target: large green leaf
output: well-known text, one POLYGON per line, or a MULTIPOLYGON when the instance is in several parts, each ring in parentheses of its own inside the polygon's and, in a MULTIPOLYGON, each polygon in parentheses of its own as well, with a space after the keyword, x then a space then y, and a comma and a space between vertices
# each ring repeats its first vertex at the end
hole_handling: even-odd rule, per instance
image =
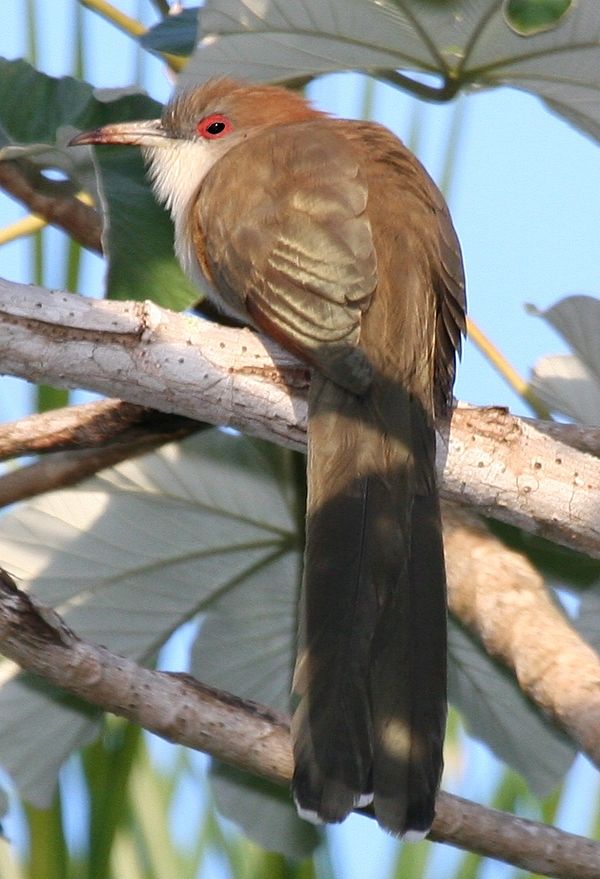
POLYGON ((52 801, 59 769, 67 757, 93 740, 100 730, 100 712, 80 701, 65 695, 35 676, 23 673, 12 663, 2 660, 0 664, 0 764, 12 777, 22 797, 40 808, 48 808, 52 801))
MULTIPOLYGON (((156 53, 170 53, 186 56, 192 54, 196 41, 199 7, 185 9, 164 19, 139 38, 141 45, 156 53)), ((556 27, 565 13, 570 9, 573 0, 506 0, 504 12, 507 23, 517 32, 524 35, 537 33, 556 27)), ((219 8, 226 12, 226 8, 221 1, 219 8)))
POLYGON ((532 389, 539 398, 551 411, 560 413, 583 425, 600 426, 600 385, 579 357, 570 355, 553 355, 540 358, 533 367, 530 383, 532 389))
POLYGON ((547 321, 565 340, 585 365, 600 386, 600 299, 591 296, 579 295, 575 295, 563 298, 553 306, 542 313, 530 305, 528 310, 547 321))
POLYGON ((249 79, 281 82, 341 70, 360 70, 403 85, 441 100, 451 98, 458 90, 507 85, 533 93, 547 102, 548 106, 588 133, 600 140, 600 4, 595 0, 580 0, 568 7, 548 11, 548 0, 544 2, 546 26, 531 26, 531 35, 522 36, 523 11, 513 15, 505 0, 449 0, 442 2, 419 0, 297 0, 293 4, 277 0, 207 0, 199 12, 200 42, 180 81, 190 85, 215 75, 231 75, 249 79), (397 77, 396 70, 423 72, 441 77, 443 87, 437 90, 408 77, 397 77))
POLYGON ((246 576, 212 604, 193 649, 191 671, 199 679, 219 688, 288 712, 297 621, 297 605, 300 557, 297 547, 291 546, 287 552, 276 551, 271 560, 246 576))
POLYGON ((154 199, 146 179, 140 154, 134 149, 112 148, 97 151, 97 164, 93 164, 93 151, 91 147, 67 148, 66 144, 75 131, 95 128, 107 123, 135 119, 153 118, 160 115, 161 106, 146 95, 132 89, 95 90, 89 85, 69 77, 55 78, 39 72, 25 62, 0 59, 0 159, 19 159, 28 173, 36 175, 36 185, 56 195, 70 195, 81 189, 92 193, 101 207, 105 220, 103 247, 109 262, 107 277, 107 296, 114 298, 132 299, 149 298, 167 307, 182 309, 199 299, 199 292, 184 276, 173 254, 172 226, 167 215, 154 199), (54 182, 39 175, 48 169, 60 169, 70 180, 54 182))
POLYGON ((153 27, 139 39, 142 46, 156 53, 168 53, 183 56, 190 56, 194 49, 198 25, 198 7, 182 9, 179 13, 170 15, 153 27))
MULTIPOLYGON (((55 608, 81 637, 141 661, 148 659, 180 624, 221 598, 247 576, 263 570, 268 581, 274 557, 283 555, 295 539, 286 466, 289 454, 266 444, 214 430, 106 471, 75 488, 47 494, 15 509, 1 519, 0 555, 6 568, 29 587, 40 603, 55 608)), ((36 687, 12 676, 12 666, 6 665, 8 686, 0 686, 0 763, 10 771, 24 794, 38 804, 49 802, 57 768, 68 753, 89 735, 96 715, 74 718, 81 711, 44 686, 36 687)), ((295 582, 279 584, 294 594, 295 582)))

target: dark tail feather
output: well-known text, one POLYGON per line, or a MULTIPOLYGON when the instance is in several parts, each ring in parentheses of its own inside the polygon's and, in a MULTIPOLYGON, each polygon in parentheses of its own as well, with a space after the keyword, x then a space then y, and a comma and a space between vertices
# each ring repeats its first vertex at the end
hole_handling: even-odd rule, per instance
POLYGON ((357 805, 366 803, 371 794, 372 736, 368 683, 369 652, 377 609, 365 558, 363 532, 369 528, 369 479, 358 474, 356 462, 359 451, 365 402, 316 374, 312 378, 309 402, 309 437, 306 545, 298 656, 293 686, 300 699, 293 723, 295 765, 294 794, 299 809, 325 821, 341 821, 357 805))
POLYGON ((416 495, 413 502, 411 525, 411 552, 408 575, 408 608, 396 599, 388 611, 383 612, 374 641, 374 655, 371 674, 374 722, 376 742, 374 758, 375 813, 380 824, 398 835, 408 831, 425 834, 433 823, 435 803, 443 766, 443 746, 446 718, 446 614, 445 579, 439 508, 436 496, 416 495))
POLYGON ((294 686, 300 700, 293 722, 295 764, 294 793, 300 810, 324 821, 341 821, 356 805, 365 805, 374 795, 377 820, 394 833, 424 829, 431 816, 441 768, 441 743, 445 714, 445 591, 436 494, 414 497, 422 482, 414 460, 414 402, 397 387, 378 386, 365 397, 356 397, 317 375, 313 379, 309 404, 309 488, 304 588, 300 643, 294 686))

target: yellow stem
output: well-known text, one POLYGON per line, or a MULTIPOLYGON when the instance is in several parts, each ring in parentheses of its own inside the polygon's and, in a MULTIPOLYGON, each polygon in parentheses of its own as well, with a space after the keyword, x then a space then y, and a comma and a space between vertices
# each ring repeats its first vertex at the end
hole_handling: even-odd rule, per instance
POLYGON ((36 233, 47 224, 42 218, 32 214, 30 214, 25 217, 0 229, 0 246, 22 237, 36 233))
MULTIPOLYGON (((19 220, 0 229, 0 246, 22 237, 34 234, 42 229, 48 224, 45 219, 35 214, 29 214, 19 220)), ((81 192, 76 195, 77 199, 90 206, 94 203, 90 195, 84 192, 81 192)))
MULTIPOLYGON (((117 9, 107 0, 79 0, 81 5, 99 14, 124 32, 133 37, 138 38, 142 36, 147 32, 147 28, 140 22, 117 9)), ((171 69, 178 73, 188 60, 185 58, 167 53, 162 53, 162 56, 171 69)))
POLYGON ((147 29, 138 21, 130 17, 116 8, 106 0, 80 0, 81 5, 99 14, 128 34, 135 37, 143 36, 147 29))
POLYGON ((471 318, 467 318, 467 333, 469 338, 514 391, 530 406, 538 417, 545 420, 551 420, 551 416, 547 408, 539 399, 530 386, 519 374, 499 350, 471 318))

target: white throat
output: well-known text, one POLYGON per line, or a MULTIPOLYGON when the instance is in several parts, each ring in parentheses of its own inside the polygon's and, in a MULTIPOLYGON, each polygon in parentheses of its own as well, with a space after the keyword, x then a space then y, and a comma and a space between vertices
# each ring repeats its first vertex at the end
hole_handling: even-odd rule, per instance
POLYGON ((175 229, 175 252, 182 268, 190 280, 206 290, 207 284, 200 271, 192 241, 189 214, 203 180, 214 164, 227 150, 212 142, 181 140, 168 140, 164 145, 147 147, 142 150, 157 198, 170 211, 175 229))

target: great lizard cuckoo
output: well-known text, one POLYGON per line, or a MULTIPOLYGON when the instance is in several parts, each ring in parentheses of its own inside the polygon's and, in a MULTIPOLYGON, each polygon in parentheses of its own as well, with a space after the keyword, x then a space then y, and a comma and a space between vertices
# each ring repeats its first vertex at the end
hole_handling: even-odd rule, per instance
POLYGON ((295 770, 292 790, 301 815, 327 822, 342 821, 352 809, 372 803, 378 823, 395 834, 417 839, 430 828, 441 774, 446 711, 446 609, 445 574, 435 462, 435 415, 445 415, 451 402, 456 357, 465 323, 464 279, 460 248, 444 199, 417 159, 388 129, 370 122, 339 120, 316 110, 292 90, 220 78, 174 96, 158 120, 109 125, 75 137, 73 144, 134 144, 142 147, 157 198, 169 208, 175 227, 175 249, 182 266, 223 311, 277 340, 310 367, 307 519, 299 644, 293 686, 298 699, 292 725, 295 770))

